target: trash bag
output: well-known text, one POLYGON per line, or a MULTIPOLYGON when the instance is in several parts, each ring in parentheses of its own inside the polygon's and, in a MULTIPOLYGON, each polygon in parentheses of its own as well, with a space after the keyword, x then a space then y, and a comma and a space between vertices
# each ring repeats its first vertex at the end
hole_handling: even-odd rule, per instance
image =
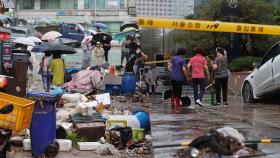
POLYGON ((245 137, 237 130, 231 127, 225 127, 217 129, 217 131, 225 136, 225 137, 228 136, 236 138, 240 143, 241 141, 241 143, 245 141, 245 137))
POLYGON ((102 77, 100 72, 95 70, 82 70, 80 71, 74 75, 71 81, 66 83, 64 85, 68 91, 70 91, 74 89, 78 89, 91 90, 99 87, 101 82, 101 77, 102 77))
POLYGON ((110 138, 108 138, 110 143, 116 147, 117 149, 121 150, 125 149, 125 148, 127 144, 132 138, 132 128, 130 127, 124 127, 116 126, 112 128, 106 131, 106 132, 108 135, 106 137, 108 136, 110 138))
POLYGON ((207 152, 209 152, 217 154, 221 156, 223 155, 225 156, 234 155, 238 150, 242 149, 243 146, 242 145, 236 138, 228 136, 225 136, 217 131, 218 130, 211 130, 209 134, 204 136, 199 137, 192 141, 189 146, 192 147, 196 148, 200 150, 207 150, 207 152))

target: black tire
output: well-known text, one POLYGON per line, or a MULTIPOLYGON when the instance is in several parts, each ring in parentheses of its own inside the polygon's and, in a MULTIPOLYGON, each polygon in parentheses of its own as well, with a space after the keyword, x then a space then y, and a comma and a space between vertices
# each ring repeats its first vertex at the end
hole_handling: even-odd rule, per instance
POLYGON ((51 144, 46 147, 48 148, 46 148, 44 153, 46 157, 55 157, 58 153, 59 148, 57 144, 51 144))
POLYGON ((254 103, 255 101, 253 94, 253 90, 251 84, 249 82, 245 82, 242 88, 242 96, 244 103, 254 103))

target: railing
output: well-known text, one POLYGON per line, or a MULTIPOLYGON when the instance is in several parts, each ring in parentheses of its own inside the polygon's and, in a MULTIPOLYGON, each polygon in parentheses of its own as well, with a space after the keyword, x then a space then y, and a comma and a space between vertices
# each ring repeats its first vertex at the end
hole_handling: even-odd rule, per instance
POLYGON ((30 19, 45 17, 52 18, 68 18, 66 17, 79 18, 77 21, 81 20, 80 18, 82 18, 89 17, 86 19, 91 19, 94 17, 95 17, 98 19, 102 18, 103 19, 107 17, 110 18, 114 17, 114 19, 116 19, 115 17, 118 17, 122 19, 126 19, 128 17, 127 10, 121 9, 116 10, 110 9, 105 9, 103 10, 97 10, 96 12, 96 16, 93 10, 19 10, 17 11, 17 15, 19 18, 30 19))
MULTIPOLYGON (((81 16, 88 15, 88 13, 90 13, 94 15, 94 10, 90 9, 82 9, 84 10, 78 9, 45 9, 37 10, 31 9, 33 10, 17 10, 17 13, 26 13, 30 12, 35 13, 33 12, 42 13, 54 13, 54 12, 58 14, 58 16, 81 16)), ((96 9, 96 14, 98 17, 98 14, 114 13, 123 14, 123 13, 127 14, 127 10, 125 9, 98 9, 97 11, 96 9)))

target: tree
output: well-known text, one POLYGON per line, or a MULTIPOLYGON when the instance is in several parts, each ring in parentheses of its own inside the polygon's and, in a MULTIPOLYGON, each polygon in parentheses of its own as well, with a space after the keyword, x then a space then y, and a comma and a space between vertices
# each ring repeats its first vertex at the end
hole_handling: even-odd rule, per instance
MULTIPOLYGON (((234 16, 225 15, 224 9, 226 1, 224 0, 210 0, 207 5, 203 5, 196 8, 195 17, 200 20, 208 20, 212 21, 215 20, 224 21, 241 22, 248 23, 271 24, 275 24, 276 22, 280 23, 280 9, 274 12, 274 8, 271 3, 268 3, 267 0, 239 0, 238 5, 239 5, 238 16, 232 17, 234 16), (270 17, 274 14, 274 19, 270 17)), ((274 36, 265 35, 261 35, 233 34, 234 40, 235 41, 231 41, 232 34, 228 33, 202 32, 187 31, 183 36, 176 37, 175 41, 185 42, 188 46, 193 48, 197 46, 209 52, 214 52, 214 48, 219 45, 226 45, 230 42, 240 48, 243 44, 243 55, 247 55, 262 56, 264 53, 275 41, 274 40, 278 38, 274 36), (248 50, 245 46, 248 46, 248 50)))

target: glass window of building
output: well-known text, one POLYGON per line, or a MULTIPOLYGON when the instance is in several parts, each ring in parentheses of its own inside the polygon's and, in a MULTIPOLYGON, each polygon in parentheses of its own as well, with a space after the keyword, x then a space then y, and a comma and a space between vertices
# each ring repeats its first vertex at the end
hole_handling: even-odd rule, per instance
POLYGON ((34 0, 18 0, 16 6, 17 4, 17 9, 34 9, 34 0))
POLYGON ((59 0, 59 9, 77 9, 78 4, 78 0, 59 0))
POLYGON ((119 7, 120 5, 120 9, 124 9, 124 0, 120 0, 120 4, 119 7))
POLYGON ((59 9, 59 1, 55 0, 41 0, 41 9, 59 9))
POLYGON ((84 3, 84 9, 95 9, 95 5, 94 7, 95 3, 95 1, 96 1, 96 9, 105 9, 106 4, 105 6, 106 0, 89 0, 85 0, 84 3))

